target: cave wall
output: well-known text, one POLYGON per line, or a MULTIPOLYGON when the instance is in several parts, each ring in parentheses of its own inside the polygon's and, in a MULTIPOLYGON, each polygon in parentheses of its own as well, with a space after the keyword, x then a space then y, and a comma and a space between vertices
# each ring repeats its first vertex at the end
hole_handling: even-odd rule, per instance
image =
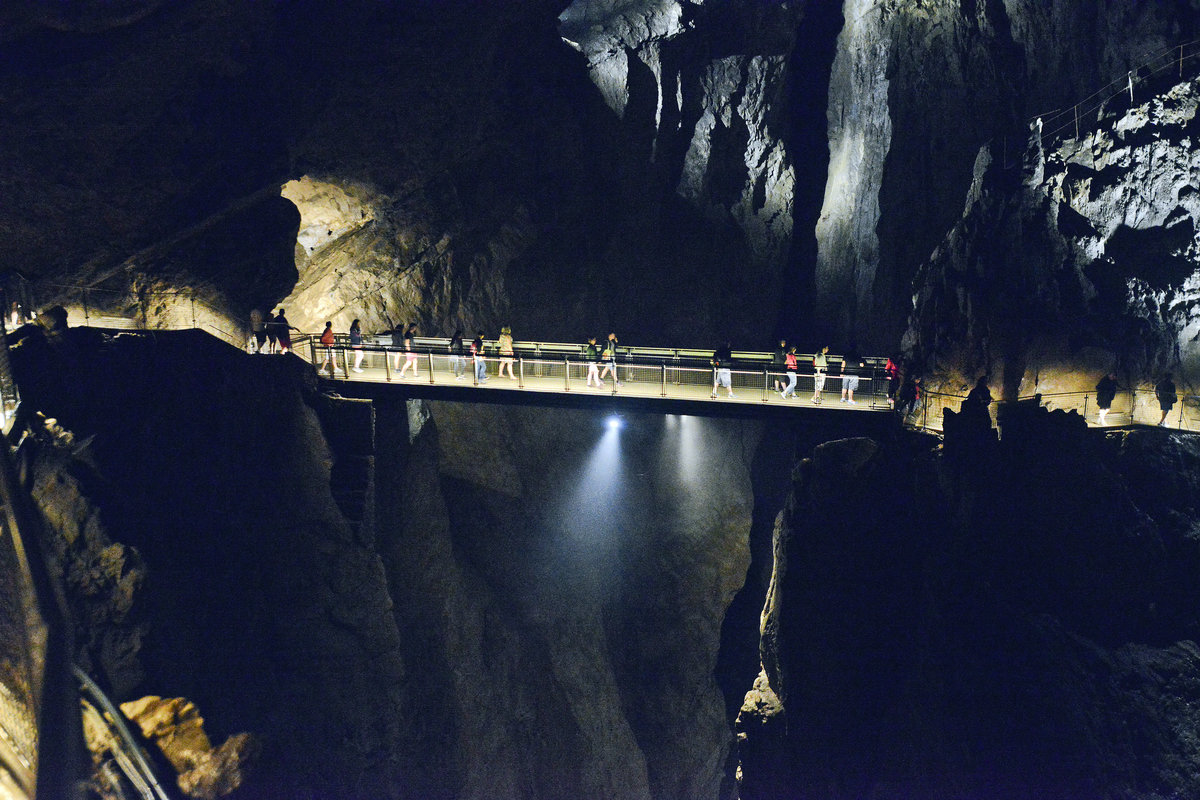
POLYGON ((750 477, 762 432, 757 422, 630 414, 617 431, 597 412, 430 402, 347 401, 320 396, 305 365, 289 357, 247 355, 198 333, 105 336, 82 328, 49 336, 27 327, 11 353, 26 407, 43 409, 66 434, 29 441, 24 451, 33 492, 44 513, 77 628, 78 659, 120 702, 148 695, 186 698, 197 706, 213 742, 248 732, 263 748, 245 767, 244 796, 298 795, 372 797, 728 797, 733 740, 724 690, 716 677, 726 611, 746 579, 755 496, 750 477))
POLYGON ((990 371, 1002 377, 1011 394, 1091 390, 1100 376, 1115 370, 1122 386, 1151 387, 1168 370, 1187 388, 1195 379, 1198 355, 1196 347, 1197 214, 1193 188, 1197 175, 1197 154, 1194 148, 1198 87, 1194 79, 1174 85, 1174 70, 1155 84, 1138 83, 1132 105, 1126 96, 1114 97, 1078 138, 1034 126, 1020 163, 1003 164, 989 147, 980 152, 962 216, 918 273, 913 316, 905 340, 913 358, 957 390, 974 375, 990 371))
POLYGON ((1189 3, 1082 2, 882 2, 847 0, 830 89, 829 124, 830 170, 821 217, 816 229, 815 312, 821 333, 838 341, 855 340, 872 350, 894 347, 905 327, 913 276, 959 217, 979 146, 990 142, 996 160, 1017 161, 1025 143, 1026 122, 1042 112, 1077 103, 1160 50, 1192 38, 1197 16, 1189 3))
POLYGON ((434 402, 380 406, 380 474, 389 476, 379 492, 380 551, 388 567, 399 627, 414 646, 410 651, 418 706, 430 710, 419 744, 439 766, 420 785, 424 796, 484 797, 488 796, 693 798, 721 796, 732 739, 724 699, 714 677, 725 611, 746 578, 752 500, 748 472, 760 431, 755 423, 628 414, 620 431, 606 427, 604 415, 593 412, 434 402))
POLYGON ((1149 798, 1195 793, 1194 704, 1200 681, 1194 597, 1198 555, 1194 539, 1195 441, 1153 430, 1093 436, 1078 416, 1037 410, 1009 422, 1000 441, 985 428, 932 447, 933 441, 848 439, 821 444, 797 466, 791 497, 776 526, 776 564, 763 620, 762 673, 738 718, 743 798, 896 796, 929 798, 1096 797, 1149 798))
POLYGON ((49 283, 186 290, 218 303, 237 321, 252 307, 285 304, 303 329, 360 318, 369 332, 416 320, 427 334, 512 325, 520 339, 571 339, 616 328, 631 343, 706 342, 727 336, 756 347, 776 332, 881 350, 894 348, 905 325, 912 278, 960 214, 978 147, 990 141, 997 161, 1015 161, 1031 117, 1085 97, 1154 51, 1191 37, 1197 20, 1190 2, 846 0, 830 77, 826 120, 811 119, 791 90, 823 73, 831 25, 808 3, 581 0, 573 4, 355 3, 46 3, 24 0, 5 6, 0 86, 9 105, 0 225, 10 242, 3 267, 42 281, 40 299, 54 300, 49 283), (302 183, 309 191, 290 193, 305 226, 296 247, 265 248, 258 258, 202 242, 237 230, 258 230, 269 243, 296 235, 294 218, 262 208, 263 197, 302 183), (828 125, 828 171, 822 202, 808 176, 826 157, 800 149, 822 125, 828 125), (824 202, 813 229, 808 210, 824 202))
POLYGON ((365 797, 394 796, 395 782, 406 766, 404 743, 412 723, 399 690, 407 672, 384 569, 362 526, 353 525, 337 502, 331 480, 335 452, 322 430, 323 403, 306 384, 306 369, 290 359, 247 356, 203 334, 102 337, 78 328, 48 341, 30 330, 11 354, 26 408, 41 409, 75 437, 70 446, 29 447, 27 473, 53 539, 45 546, 56 558, 77 630, 78 660, 119 703, 149 695, 187 698, 196 704, 214 742, 246 731, 263 744, 262 757, 248 769, 247 796, 343 794, 350 787, 365 797))

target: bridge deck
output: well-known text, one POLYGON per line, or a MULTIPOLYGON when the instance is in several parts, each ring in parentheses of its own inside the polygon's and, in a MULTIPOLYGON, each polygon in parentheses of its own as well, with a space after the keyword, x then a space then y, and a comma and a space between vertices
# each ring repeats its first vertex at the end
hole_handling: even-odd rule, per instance
MULTIPOLYGON (((360 372, 354 371, 355 349, 335 345, 332 349, 333 370, 327 366, 325 347, 302 342, 293 351, 314 365, 321 380, 344 395, 369 397, 404 396, 465 401, 649 410, 707 416, 755 416, 820 412, 827 418, 830 412, 852 414, 868 427, 891 422, 886 396, 886 380, 861 375, 854 403, 840 401, 842 377, 828 376, 819 402, 814 402, 814 375, 799 375, 794 397, 784 398, 773 388, 777 379, 786 387, 786 376, 768 369, 731 369, 732 398, 725 387, 718 387, 713 398, 714 370, 702 366, 621 362, 617 367, 620 384, 607 374, 601 386, 587 384, 588 365, 580 361, 514 358, 513 363, 515 378, 497 376, 501 358, 486 357, 487 380, 476 380, 472 360, 465 357, 461 377, 456 377, 451 356, 428 353, 418 353, 415 365, 402 374, 396 367, 396 353, 366 348, 360 372)), ((407 359, 402 354, 397 361, 403 367, 407 359)))

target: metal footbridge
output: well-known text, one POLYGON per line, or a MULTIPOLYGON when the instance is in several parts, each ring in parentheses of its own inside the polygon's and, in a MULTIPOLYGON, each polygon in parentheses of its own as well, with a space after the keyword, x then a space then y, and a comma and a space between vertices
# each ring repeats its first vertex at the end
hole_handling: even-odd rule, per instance
POLYGON ((619 408, 710 416, 750 416, 836 412, 863 414, 881 423, 890 418, 884 358, 866 358, 855 376, 843 375, 843 357, 829 354, 827 374, 821 379, 812 368, 813 354, 796 354, 799 368, 792 394, 783 396, 790 380, 772 353, 735 350, 727 370, 712 367, 712 349, 617 347, 615 360, 587 361, 584 344, 518 341, 511 356, 498 354, 494 340, 486 341, 483 357, 451 354, 449 338, 414 337, 412 352, 391 346, 389 337, 370 337, 360 346, 351 345, 347 337, 338 334, 333 345, 322 344, 316 336, 304 334, 293 339, 291 352, 310 363, 325 384, 343 395, 366 397, 401 396, 417 398, 562 406, 619 408), (727 372, 729 386, 722 385, 727 372))

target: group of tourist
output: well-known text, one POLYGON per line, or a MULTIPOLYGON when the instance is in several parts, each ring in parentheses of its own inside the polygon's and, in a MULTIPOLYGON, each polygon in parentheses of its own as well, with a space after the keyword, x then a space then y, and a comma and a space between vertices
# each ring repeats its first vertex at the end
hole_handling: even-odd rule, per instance
POLYGON ((298 329, 291 325, 286 318, 284 309, 280 308, 275 316, 269 311, 265 313, 258 309, 251 310, 250 318, 252 337, 251 352, 258 353, 287 353, 291 348, 291 331, 298 329))
MULTIPOLYGON (((1099 410, 1098 421, 1100 425, 1104 425, 1106 416, 1110 410, 1119 389, 1116 372, 1110 370, 1095 386, 1096 397, 1099 410)), ((1177 388, 1173 380, 1172 372, 1167 372, 1161 380, 1154 387, 1155 396, 1161 412, 1161 416, 1157 425, 1161 427, 1165 426, 1167 417, 1176 403, 1178 398, 1177 388)))
MULTIPOLYGON (((588 387, 603 387, 606 378, 611 378, 617 386, 622 385, 617 372, 618 338, 612 331, 601 344, 591 335, 581 349, 588 387)), ((287 353, 291 347, 291 331, 296 330, 287 320, 282 307, 275 314, 251 311, 252 352, 287 353)), ((888 405, 905 417, 920 407, 923 390, 919 374, 906 375, 898 358, 888 357, 885 367, 888 405)), ((475 381, 482 383, 489 380, 486 357, 487 341, 481 330, 468 345, 461 330, 454 331, 447 348, 452 371, 456 380, 464 379, 468 362, 472 364, 475 381)), ((781 338, 774 352, 772 364, 776 371, 774 389, 782 399, 794 399, 801 364, 796 346, 781 338)), ((391 332, 392 365, 399 377, 420 375, 420 366, 415 339, 418 328, 416 323, 399 326, 391 332)), ((856 406, 855 393, 869 368, 853 344, 842 357, 837 374, 841 382, 840 402, 856 406)), ((733 351, 728 339, 712 353, 711 362, 713 373, 712 399, 716 399, 721 388, 729 398, 736 398, 732 385, 733 351)), ((515 356, 514 341, 510 326, 503 326, 495 342, 498 364, 497 377, 518 380, 513 368, 515 356)), ((829 347, 824 345, 810 360, 813 390, 810 402, 820 405, 830 368, 829 347)), ((1104 425, 1119 388, 1115 372, 1108 372, 1095 387, 1100 425, 1104 425)), ((1154 387, 1162 415, 1158 424, 1162 426, 1177 401, 1177 389, 1169 372, 1154 387)), ((354 319, 348 330, 349 346, 355 351, 352 372, 363 373, 364 341, 360 320, 354 319)), ((329 321, 319 339, 325 356, 318 371, 329 370, 331 378, 335 368, 336 336, 329 321)), ((991 401, 987 375, 980 378, 964 402, 964 410, 979 408, 986 410, 991 401)))
MULTIPOLYGON (((586 367, 586 385, 600 388, 609 377, 618 386, 622 386, 617 367, 619 341, 616 332, 610 332, 601 344, 595 336, 589 336, 580 351, 586 367)), ((475 381, 482 383, 489 379, 486 358, 487 341, 482 330, 467 344, 461 329, 455 331, 447 346, 451 369, 456 379, 464 379, 468 361, 473 365, 475 381)), ((415 338, 418 328, 416 322, 396 327, 390 334, 393 368, 400 377, 421 375, 415 338)), ((294 330, 285 320, 282 308, 278 315, 265 322, 257 311, 251 316, 258 351, 276 352, 277 340, 282 353, 291 345, 287 330, 294 330)), ((774 389, 783 399, 794 398, 800 365, 796 347, 781 338, 772 363, 779 372, 774 389)), ((852 345, 842 358, 839 370, 841 382, 841 402, 856 406, 855 395, 862 375, 867 374, 868 366, 852 345)), ((715 399, 719 389, 724 388, 728 397, 735 398, 732 383, 733 356, 731 343, 727 340, 712 354, 713 382, 711 398, 715 399)), ((498 364, 497 377, 518 380, 513 367, 515 358, 514 341, 510 326, 503 326, 495 342, 498 364)), ((814 385, 811 403, 820 404, 830 366, 828 346, 824 346, 810 359, 814 385)), ((335 367, 336 338, 331 321, 327 321, 319 340, 325 355, 318 371, 328 370, 332 378, 335 367)), ((349 330, 349 344, 356 354, 352 371, 361 373, 364 354, 360 320, 354 319, 349 330)), ((901 371, 891 358, 886 369, 889 380, 888 403, 895 406, 901 371)), ((911 383, 911 397, 900 393, 910 406, 916 402, 920 382, 911 383)))

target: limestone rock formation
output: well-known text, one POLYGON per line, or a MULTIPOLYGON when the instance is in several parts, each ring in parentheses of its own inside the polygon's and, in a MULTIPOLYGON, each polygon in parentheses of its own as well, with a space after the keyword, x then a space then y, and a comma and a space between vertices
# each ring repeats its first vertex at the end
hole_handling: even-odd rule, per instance
MULTIPOLYGON (((663 212, 655 206, 682 203, 737 244, 721 253, 723 264, 711 264, 712 254, 681 241, 693 263, 692 270, 713 275, 741 306, 772 311, 755 325, 737 317, 735 307, 719 308, 725 318, 693 320, 711 335, 723 329, 766 338, 761 322, 772 321, 791 251, 794 224, 795 170, 789 146, 791 125, 786 116, 785 85, 789 72, 789 57, 802 7, 734 2, 711 4, 670 0, 576 0, 559 17, 563 39, 586 56, 588 73, 607 104, 621 119, 621 130, 628 139, 621 172, 642 177, 629 180, 627 195, 675 193, 652 204, 637 203, 632 210, 651 219, 663 212)), ((693 285, 674 263, 662 260, 650 266, 663 276, 662 287, 670 286, 675 275, 683 285, 693 285)), ((609 258, 647 258, 627 247, 609 258)))
POLYGON ((88 445, 91 467, 45 469, 34 488, 55 540, 48 550, 63 553, 57 567, 83 635, 77 639, 90 668, 118 703, 147 694, 189 698, 203 710, 214 740, 249 731, 263 743, 263 761, 246 779, 279 789, 336 794, 356 785, 361 796, 388 797, 404 764, 380 770, 379 762, 401 761, 403 732, 411 724, 400 688, 405 670, 382 563, 333 498, 331 455, 317 411, 307 403, 303 367, 282 357, 249 357, 203 334, 99 336, 88 330, 69 329, 51 340, 30 332, 11 353, 25 404, 45 409, 88 445))
POLYGON ((214 749, 204 729, 204 721, 195 705, 183 698, 166 698, 148 696, 121 704, 121 712, 136 724, 148 741, 154 742, 178 774, 178 785, 187 796, 204 800, 212 800, 229 795, 243 783, 246 764, 257 754, 258 744, 247 734, 235 734, 214 749))
POLYGON ((1200 86, 1193 79, 1131 106, 1117 97, 1081 138, 1063 138, 1061 132, 1044 142, 1037 124, 1022 165, 998 163, 989 148, 981 151, 963 216, 918 275, 914 310, 907 341, 919 361, 949 380, 968 380, 989 370, 1003 374, 1008 396, 1037 392, 1088 391, 1108 369, 1119 371, 1123 385, 1153 384, 1165 370, 1189 380, 1200 358, 1195 342, 1200 254, 1194 186, 1200 176, 1200 153, 1194 146, 1200 86))
MULTIPOLYGON (((245 791, 311 792, 350 797, 717 797, 723 792, 733 738, 715 674, 726 611, 747 576, 753 496, 748 474, 762 429, 753 422, 633 414, 619 431, 591 412, 415 402, 344 403, 314 394, 309 375, 289 357, 246 355, 197 333, 105 336, 71 327, 51 339, 30 328, 12 354, 25 402, 47 409, 88 448, 82 455, 62 446, 34 456, 37 492, 79 621, 84 657, 119 702, 154 696, 186 697, 202 709, 214 742, 248 731, 263 747, 242 778, 245 791), (137 558, 137 581, 120 561, 108 572, 72 562, 70 539, 94 550, 137 558), (88 584, 71 577, 86 568, 99 575, 88 584)), ((185 746, 183 777, 199 793, 217 792, 227 768, 240 775, 245 741, 233 737, 226 751, 185 746)), ((172 700, 162 713, 190 716, 172 700)))
POLYGON ((603 418, 588 412, 431 403, 432 417, 409 447, 404 408, 380 407, 380 474, 390 476, 379 490, 380 547, 391 578, 400 629, 413 638, 410 666, 419 707, 428 709, 420 746, 435 756, 420 784, 430 794, 466 797, 694 798, 719 796, 732 739, 714 674, 725 611, 746 576, 750 514, 745 453, 753 451, 759 427, 725 421, 626 414, 623 430, 605 429, 603 418))
POLYGON ((958 218, 980 145, 990 142, 995 162, 1017 161, 1027 133, 1023 122, 1048 109, 1069 107, 1165 48, 1195 38, 1196 16, 1186 4, 1091 3, 1072 0, 978 3, 845 0, 844 21, 830 84, 829 129, 830 168, 823 210, 817 228, 818 252, 815 277, 815 310, 826 334, 877 347, 892 347, 904 329, 911 279, 958 218))

